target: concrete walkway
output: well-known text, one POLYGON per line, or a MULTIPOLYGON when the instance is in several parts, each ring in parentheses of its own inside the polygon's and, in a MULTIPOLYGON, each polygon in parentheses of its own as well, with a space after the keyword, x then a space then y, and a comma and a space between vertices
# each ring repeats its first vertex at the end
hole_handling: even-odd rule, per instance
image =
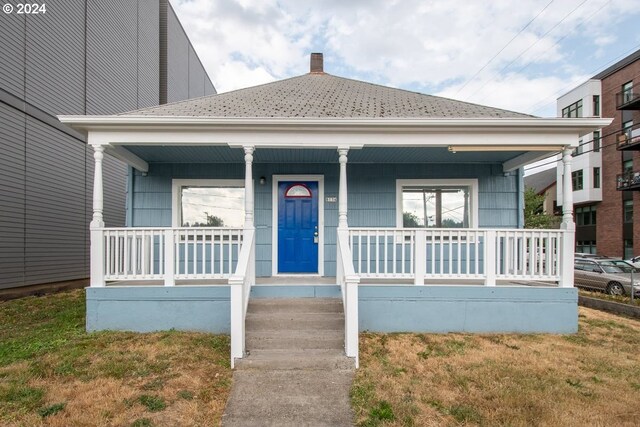
POLYGON ((344 319, 341 300, 336 299, 304 298, 300 299, 254 299, 250 302, 246 323, 246 332, 248 356, 237 363, 233 376, 233 387, 221 421, 224 427, 281 426, 353 426, 353 415, 350 405, 349 393, 354 373, 354 362, 343 355, 344 319))

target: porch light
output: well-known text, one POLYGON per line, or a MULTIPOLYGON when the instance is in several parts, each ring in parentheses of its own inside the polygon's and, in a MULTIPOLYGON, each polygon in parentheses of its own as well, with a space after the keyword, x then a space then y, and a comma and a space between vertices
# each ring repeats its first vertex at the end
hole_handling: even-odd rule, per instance
POLYGON ((479 146, 473 145, 450 145, 447 150, 453 153, 460 152, 471 152, 500 151, 550 151, 548 152, 557 151, 562 151, 565 147, 558 145, 554 146, 538 145, 483 145, 479 146))
POLYGON ((266 178, 263 176, 262 175, 259 179, 259 181, 260 185, 264 185, 266 182, 266 178))

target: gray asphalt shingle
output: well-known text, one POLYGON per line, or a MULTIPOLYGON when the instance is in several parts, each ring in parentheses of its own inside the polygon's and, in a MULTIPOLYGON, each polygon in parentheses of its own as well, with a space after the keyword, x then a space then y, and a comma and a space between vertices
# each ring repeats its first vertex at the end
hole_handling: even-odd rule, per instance
POLYGON ((439 97, 339 77, 324 73, 312 73, 244 89, 123 113, 123 115, 240 118, 387 118, 516 118, 533 117, 525 114, 439 97))

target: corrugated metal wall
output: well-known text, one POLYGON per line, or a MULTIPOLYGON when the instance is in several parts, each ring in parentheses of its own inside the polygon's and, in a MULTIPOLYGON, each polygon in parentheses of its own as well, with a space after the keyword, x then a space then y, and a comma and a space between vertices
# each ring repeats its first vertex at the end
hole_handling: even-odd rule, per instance
POLYGON ((138 17, 137 2, 126 0, 92 0, 87 3, 87 32, 86 36, 87 62, 87 109, 86 114, 108 114, 137 109, 137 27, 138 17))
POLYGON ((189 55, 190 43, 174 11, 169 4, 167 11, 167 103, 183 100, 189 98, 189 90, 190 84, 183 74, 186 71, 190 76, 189 69, 189 55))
POLYGON ((77 0, 60 0, 55 2, 55 7, 50 7, 46 14, 29 16, 26 28, 26 87, 25 100, 32 105, 45 111, 57 114, 84 114, 85 77, 84 60, 85 55, 84 28, 85 6, 79 7, 77 0))
MULTIPOLYGON (((65 129, 54 116, 60 114, 110 114, 159 104, 160 45, 159 0, 60 0, 42 16, 33 16, 0 14, 0 146, 2 150, 0 157, 0 289, 35 284, 84 278, 89 275, 89 225, 92 215, 93 151, 78 134, 65 129)), ((105 224, 109 226, 125 226, 126 165, 106 155, 104 162, 105 224)), ((173 80, 189 88, 189 44, 184 51, 185 58, 173 80)), ((204 84, 194 86, 194 96, 205 95, 204 84)), ((202 69, 208 87, 214 87, 202 69)))
POLYGON ((137 62, 138 84, 138 103, 137 108, 143 108, 159 104, 159 84, 160 80, 159 71, 160 68, 159 61, 160 44, 159 37, 160 26, 159 21, 159 4, 158 0, 139 0, 138 5, 138 51, 137 62))
MULTIPOLYGON (((514 228, 518 227, 518 182, 516 175, 503 176, 501 164, 465 164, 463 169, 443 164, 384 164, 348 164, 349 225, 355 227, 396 227, 396 179, 433 179, 478 178, 479 206, 479 227, 514 228)), ((244 175, 244 164, 238 163, 211 164, 195 163, 161 164, 151 162, 148 176, 134 175, 133 180, 133 226, 171 226, 171 179, 242 179, 244 175)), ((273 174, 305 174, 324 175, 325 197, 338 196, 339 167, 337 161, 333 164, 321 163, 286 163, 282 164, 264 163, 254 163, 253 168, 254 177, 267 176, 267 185, 255 185, 256 262, 257 274, 263 276, 271 276, 272 210, 272 183, 271 178, 273 174)), ((324 203, 325 235, 325 275, 335 275, 336 229, 338 222, 338 203, 324 203)))
POLYGON ((0 157, 0 288, 16 283, 22 283, 24 279, 24 263, 25 193, 25 137, 26 115, 0 102, 0 146, 2 150, 0 157))
POLYGON ((25 37, 26 15, 15 15, 2 13, 0 16, 0 46, 0 88, 14 95, 22 98, 24 94, 25 52, 24 45, 25 37))

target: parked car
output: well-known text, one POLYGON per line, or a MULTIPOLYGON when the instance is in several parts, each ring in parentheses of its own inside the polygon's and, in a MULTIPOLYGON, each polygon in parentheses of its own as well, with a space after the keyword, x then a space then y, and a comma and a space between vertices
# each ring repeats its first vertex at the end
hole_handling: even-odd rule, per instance
POLYGON ((611 295, 630 295, 632 286, 631 281, 631 273, 634 273, 633 282, 634 296, 640 296, 640 270, 623 260, 608 258, 575 258, 574 269, 574 283, 576 287, 585 288, 591 290, 596 290, 605 292, 611 295))
POLYGON ((588 253, 575 253, 575 258, 587 258, 591 259, 598 258, 606 258, 608 257, 589 253, 588 253))
POLYGON ((630 259, 626 261, 634 266, 634 267, 639 268, 640 268, 640 256, 636 256, 636 257, 630 259))

